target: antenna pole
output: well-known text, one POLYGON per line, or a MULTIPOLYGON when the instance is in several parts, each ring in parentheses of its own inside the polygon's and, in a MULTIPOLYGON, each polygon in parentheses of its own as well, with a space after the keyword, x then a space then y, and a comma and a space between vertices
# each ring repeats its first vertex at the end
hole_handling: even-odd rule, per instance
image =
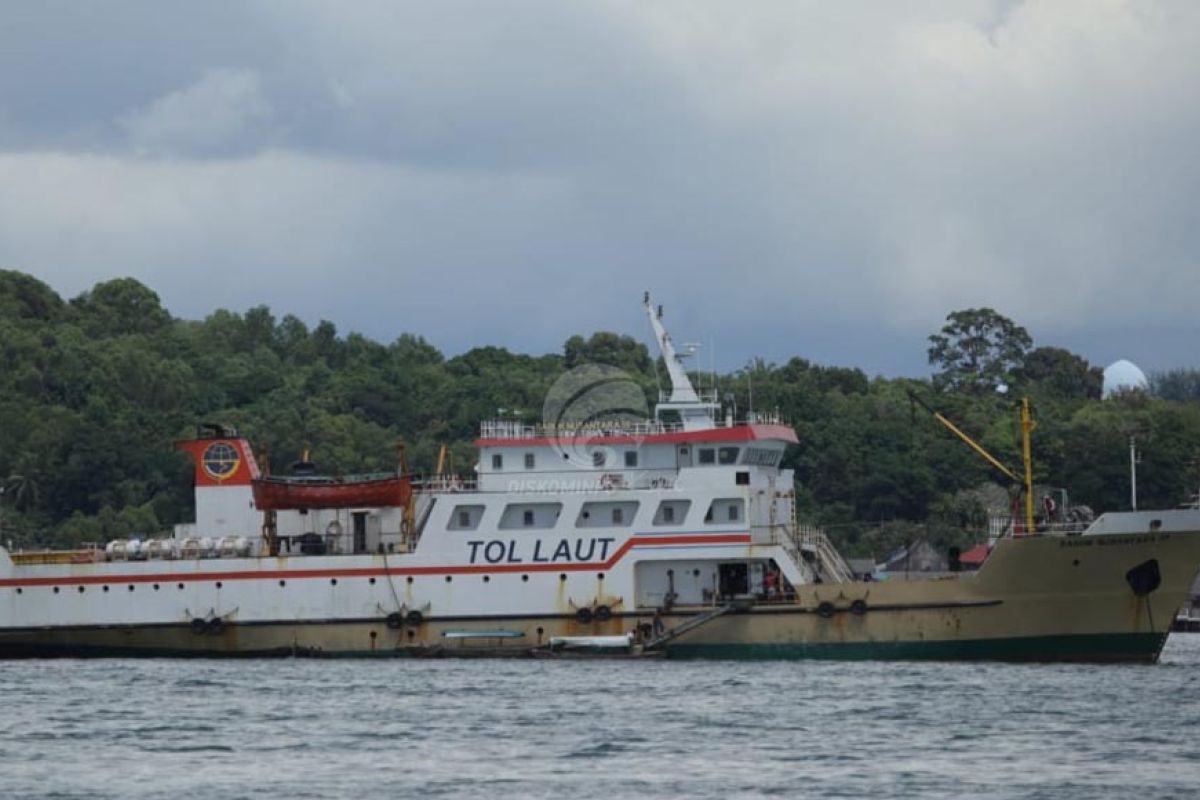
POLYGON ((1136 436, 1131 435, 1129 439, 1130 455, 1130 494, 1131 510, 1137 511, 1137 478, 1136 467, 1137 459, 1136 436))

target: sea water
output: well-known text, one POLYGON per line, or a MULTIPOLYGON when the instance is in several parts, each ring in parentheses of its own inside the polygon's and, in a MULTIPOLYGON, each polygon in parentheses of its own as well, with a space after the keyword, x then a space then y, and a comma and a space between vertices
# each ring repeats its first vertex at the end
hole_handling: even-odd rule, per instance
POLYGON ((1200 634, 1175 634, 1157 666, 1129 666, 954 663, 545 660, 67 660, 0 662, 0 798, 482 798, 759 797, 1195 798, 1200 797, 1200 634))

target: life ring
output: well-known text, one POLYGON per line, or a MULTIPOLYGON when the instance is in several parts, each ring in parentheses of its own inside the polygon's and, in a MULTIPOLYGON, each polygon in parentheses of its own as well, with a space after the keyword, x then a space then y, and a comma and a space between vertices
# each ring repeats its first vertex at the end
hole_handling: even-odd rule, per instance
POLYGON ((403 616, 398 612, 392 612, 386 616, 385 623, 388 628, 394 630, 401 628, 403 625, 403 616))
POLYGON ((867 605, 864 599, 856 599, 851 603, 850 608, 851 613, 857 616, 863 616, 867 611, 867 605))
POLYGON ((589 624, 593 619, 592 609, 587 607, 583 607, 576 610, 576 620, 581 624, 589 624))
POLYGON ((207 628, 207 622, 204 618, 196 617, 191 620, 190 626, 193 633, 198 634, 203 634, 207 628))
POLYGON ((599 622, 604 622, 610 620, 612 617, 612 612, 610 607, 606 605, 598 605, 594 611, 594 619, 599 622))
POLYGON ((420 626, 423 622, 423 616, 422 612, 416 609, 411 609, 406 615, 405 620, 409 626, 415 627, 420 626))
POLYGON ((835 611, 834 605, 828 601, 823 601, 816 607, 816 612, 820 617, 828 619, 832 617, 835 611))

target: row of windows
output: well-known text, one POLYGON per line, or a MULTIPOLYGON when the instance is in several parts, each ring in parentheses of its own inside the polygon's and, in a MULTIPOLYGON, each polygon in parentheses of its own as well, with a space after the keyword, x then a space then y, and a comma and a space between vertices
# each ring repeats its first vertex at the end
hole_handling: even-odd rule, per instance
MULTIPOLYGON (((503 510, 498 527, 502 529, 524 528, 543 529, 556 527, 563 507, 561 503, 508 504, 503 510)), ((618 526, 632 523, 640 506, 639 501, 604 501, 584 503, 575 522, 575 528, 618 526)), ((737 522, 743 518, 743 500, 735 498, 713 500, 704 517, 704 523, 737 522)), ((691 505, 691 500, 664 500, 659 503, 652 521, 654 526, 669 526, 682 524, 691 505)), ((486 507, 475 503, 455 506, 448 525, 449 530, 474 530, 479 527, 486 507)))
MULTIPOLYGON (((639 462, 637 450, 628 450, 623 453, 624 467, 629 468, 636 468, 639 462)), ((603 450, 595 450, 592 455, 593 466, 599 468, 607 465, 607 453, 603 450)), ((502 471, 504 467, 503 453, 493 453, 491 462, 493 471, 502 471)), ((536 469, 536 454, 528 451, 524 456, 524 469, 531 470, 536 469)), ((564 453, 563 458, 568 459, 569 455, 564 453)))
POLYGON ((702 465, 711 465, 715 463, 723 465, 729 465, 736 464, 740 448, 736 447, 722 447, 718 448, 697 448, 698 463, 702 465))
MULTIPOLYGON (((698 465, 737 465, 742 448, 734 446, 696 448, 697 461, 698 465)), ((741 464, 773 467, 777 466, 782 456, 782 450, 750 447, 746 449, 741 464)), ((634 450, 623 451, 624 468, 637 468, 639 463, 638 452, 634 450)), ((607 452, 603 450, 595 450, 592 454, 593 467, 600 468, 607 466, 607 452)), ((504 453, 493 453, 491 462, 493 471, 504 471, 504 453)), ((531 470, 536 469, 536 453, 526 452, 524 456, 524 469, 531 470)), ((688 454, 688 447, 682 447, 679 454, 685 458, 688 454)), ((570 457, 564 454, 564 458, 570 457)))

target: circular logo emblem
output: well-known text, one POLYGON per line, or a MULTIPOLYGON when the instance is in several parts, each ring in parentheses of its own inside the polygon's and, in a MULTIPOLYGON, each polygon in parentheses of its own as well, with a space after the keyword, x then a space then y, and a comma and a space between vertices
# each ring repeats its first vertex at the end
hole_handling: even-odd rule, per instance
POLYGON ((240 457, 236 449, 227 442, 219 442, 211 445, 205 450, 202 459, 203 467, 210 477, 218 481, 222 481, 230 477, 236 470, 240 462, 240 457))

